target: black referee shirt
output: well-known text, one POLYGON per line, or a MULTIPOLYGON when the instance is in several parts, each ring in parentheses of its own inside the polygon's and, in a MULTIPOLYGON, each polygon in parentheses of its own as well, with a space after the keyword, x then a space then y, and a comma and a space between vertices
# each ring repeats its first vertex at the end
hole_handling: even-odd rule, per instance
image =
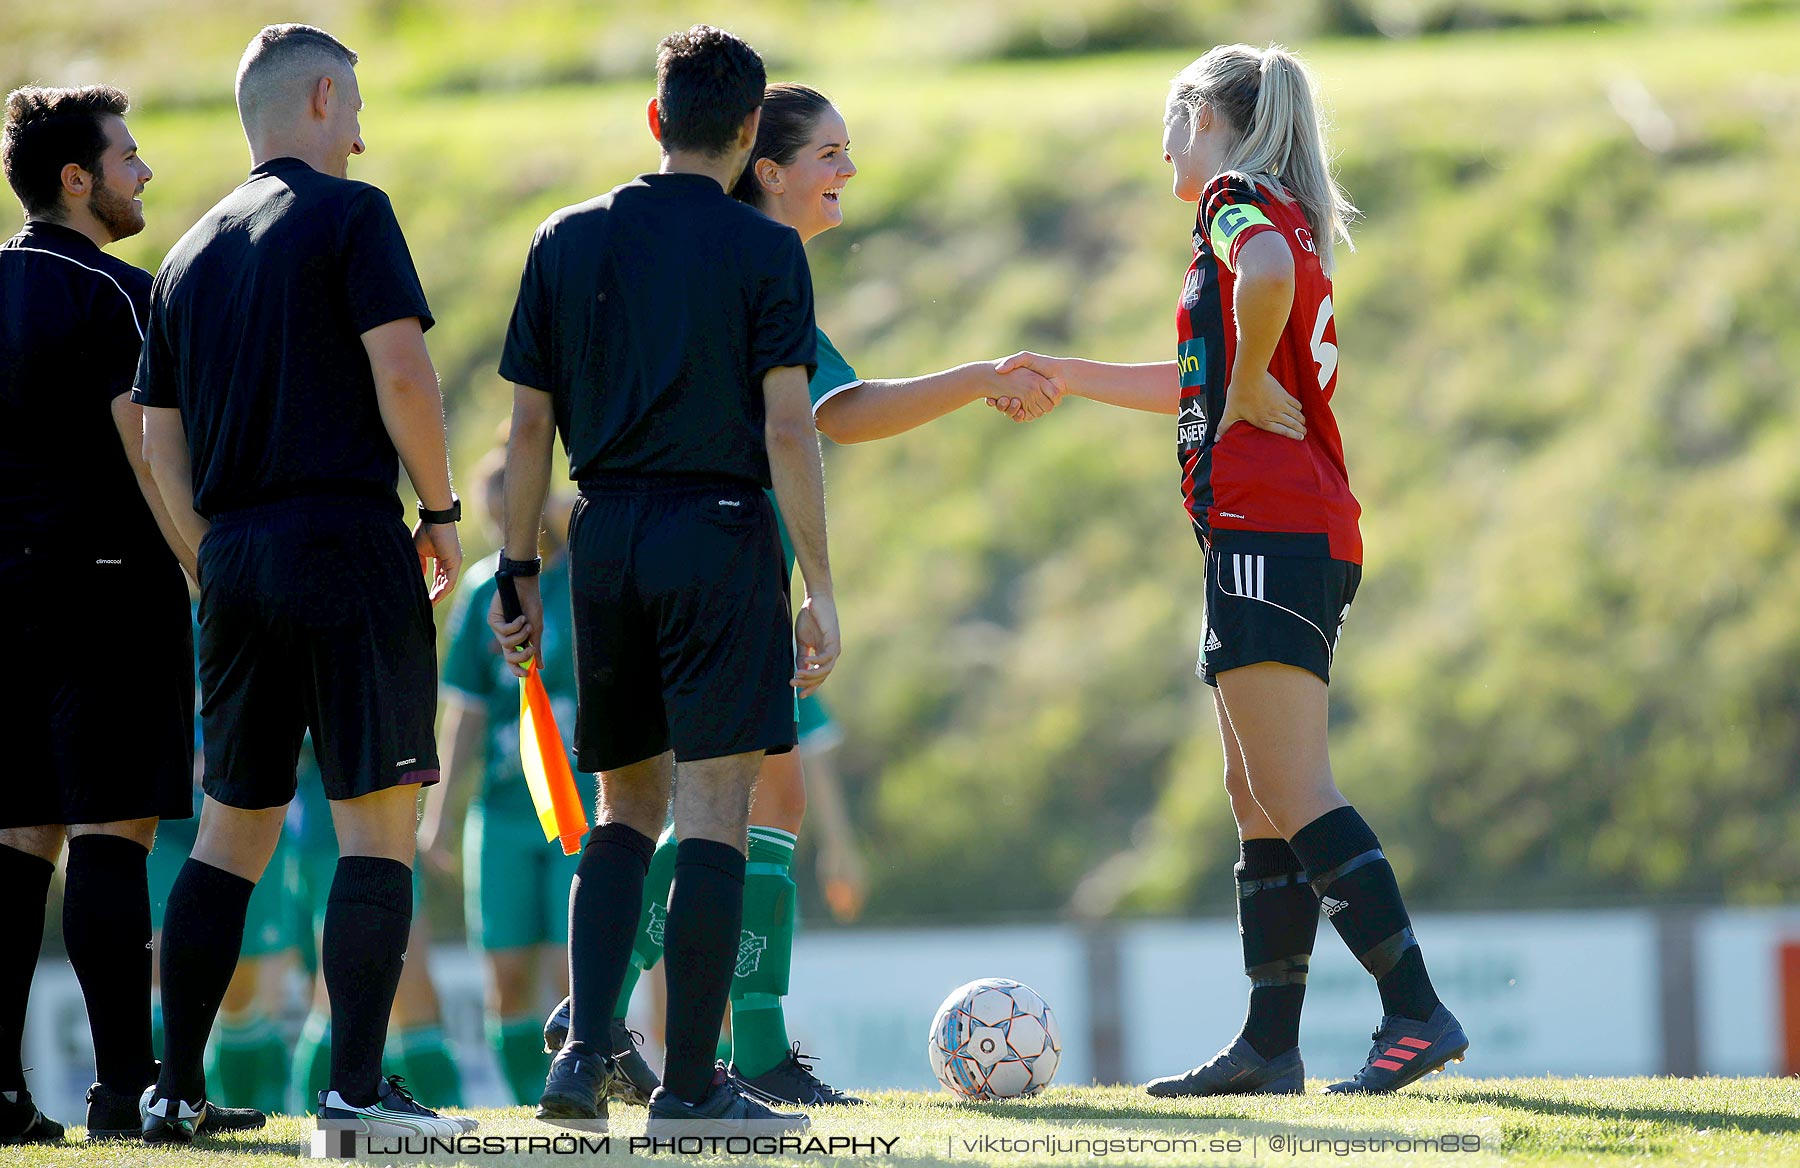
POLYGON ((25 548, 66 551, 99 558, 173 562, 131 468, 110 410, 115 397, 131 390, 148 311, 151 275, 111 256, 79 232, 57 224, 34 222, 0 246, 0 542, 0 554, 15 555, 25 548))
POLYGON ((571 456, 571 479, 596 480, 622 476, 690 476, 746 480, 767 488, 771 482, 764 435, 763 374, 779 366, 814 367, 816 330, 809 268, 797 233, 732 198, 709 176, 646 174, 595 199, 557 212, 539 228, 529 251, 500 367, 503 379, 552 393, 557 424, 571 456))
POLYGON ((398 515, 398 457, 380 417, 373 376, 360 334, 396 320, 417 316, 426 329, 433 323, 412 260, 387 196, 369 184, 328 176, 291 157, 256 166, 249 179, 210 210, 172 249, 158 272, 134 399, 147 407, 179 407, 191 452, 195 509, 203 517, 292 498, 354 495, 390 503, 398 515))

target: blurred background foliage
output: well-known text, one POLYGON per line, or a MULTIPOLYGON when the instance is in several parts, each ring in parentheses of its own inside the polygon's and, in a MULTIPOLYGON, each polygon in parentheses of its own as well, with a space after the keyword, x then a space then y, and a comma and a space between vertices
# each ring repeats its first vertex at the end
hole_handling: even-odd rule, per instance
MULTIPOLYGON (((151 228, 119 251, 148 267, 247 167, 229 96, 236 57, 257 26, 281 18, 325 24, 361 51, 368 153, 352 171, 391 192, 440 322, 429 338, 450 400, 455 461, 467 476, 510 402, 493 369, 527 241, 544 215, 656 165, 642 116, 658 36, 703 18, 743 33, 767 55, 772 77, 820 84, 846 113, 862 172, 844 196, 846 225, 812 245, 821 322, 864 375, 905 375, 1028 346, 1122 361, 1172 356, 1172 306, 1190 255, 1191 209, 1171 199, 1158 141, 1166 80, 1214 41, 1284 39, 1311 58, 1330 102, 1346 186, 1368 215, 1337 279, 1342 366, 1337 407, 1366 520, 1367 572, 1334 684, 1334 759, 1341 785, 1372 818, 1417 906, 1569 904, 1659 899, 1753 903, 1800 899, 1800 414, 1793 394, 1800 347, 1800 5, 1772 0, 1332 0, 684 3, 493 0, 90 0, 0 12, 0 82, 118 82, 137 100, 131 124, 158 176, 146 194, 151 228)), ((834 551, 849 649, 826 695, 850 735, 842 763, 873 862, 873 920, 1231 911, 1234 846, 1208 692, 1191 675, 1202 618, 1201 559, 1179 507, 1171 422, 1073 402, 1026 428, 973 408, 897 440, 827 451, 834 551)))

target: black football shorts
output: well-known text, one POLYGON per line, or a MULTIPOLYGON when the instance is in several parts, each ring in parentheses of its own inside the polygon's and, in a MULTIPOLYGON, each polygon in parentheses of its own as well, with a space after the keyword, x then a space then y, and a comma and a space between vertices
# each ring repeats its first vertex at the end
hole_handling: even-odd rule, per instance
POLYGON ((406 526, 385 506, 360 499, 304 498, 232 512, 215 520, 199 550, 201 592, 199 646, 206 794, 242 810, 283 806, 293 798, 301 740, 309 728, 326 795, 337 801, 401 785, 435 783, 439 777, 434 728, 437 666, 434 623, 417 553, 406 526))
POLYGON ((725 481, 634 479, 627 482, 585 483, 572 520, 569 549, 578 692, 576 747, 581 771, 612 770, 672 750, 678 760, 690 761, 792 747, 796 740, 793 690, 789 684, 795 666, 790 611, 774 508, 763 491, 753 484, 725 481))
POLYGON ((0 739, 6 743, 9 775, 0 802, 0 828, 113 822, 146 818, 191 818, 194 745, 194 659, 191 615, 184 573, 166 551, 142 556, 18 547, 0 553, 0 603, 15 618, 21 655, 15 660, 10 695, 0 706, 0 739))
POLYGON ((1331 668, 1341 631, 1360 582, 1361 565, 1319 556, 1280 555, 1222 549, 1216 541, 1206 554, 1206 620, 1196 672, 1206 684, 1216 686, 1219 673, 1262 662, 1276 662, 1310 670, 1329 685, 1331 668))

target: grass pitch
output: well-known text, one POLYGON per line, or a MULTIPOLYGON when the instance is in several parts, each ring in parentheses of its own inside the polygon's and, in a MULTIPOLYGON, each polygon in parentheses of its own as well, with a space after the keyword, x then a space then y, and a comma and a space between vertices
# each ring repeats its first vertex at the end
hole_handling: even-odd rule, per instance
MULTIPOLYGON (((791 1164, 1008 1165, 1109 1162, 1152 1165, 1352 1164, 1357 1165, 1589 1165, 1717 1166, 1800 1164, 1800 1079, 1448 1079, 1386 1098, 1245 1098, 1182 1102, 1151 1099, 1134 1087, 1062 1087, 1023 1103, 961 1105, 942 1093, 877 1092, 865 1108, 815 1112, 813 1134, 824 1147, 833 1137, 866 1141, 856 1154, 746 1155, 726 1152, 698 1157, 710 1162, 791 1164), (870 1155, 868 1140, 892 1152, 870 1155), (1384 1139, 1386 1150, 1367 1150, 1384 1139)), ((276 1116, 265 1131, 205 1140, 190 1149, 153 1149, 131 1144, 5 1148, 0 1163, 21 1168, 127 1165, 287 1168, 310 1155, 311 1120, 276 1116)), ((369 1161, 395 1164, 530 1165, 578 1162, 573 1157, 470 1149, 467 1154, 379 1155, 369 1161)), ((555 1133, 519 1109, 479 1111, 482 1136, 545 1136, 555 1133)), ((635 1159, 628 1142, 643 1131, 643 1109, 614 1106, 610 1156, 581 1156, 580 1161, 635 1159)))

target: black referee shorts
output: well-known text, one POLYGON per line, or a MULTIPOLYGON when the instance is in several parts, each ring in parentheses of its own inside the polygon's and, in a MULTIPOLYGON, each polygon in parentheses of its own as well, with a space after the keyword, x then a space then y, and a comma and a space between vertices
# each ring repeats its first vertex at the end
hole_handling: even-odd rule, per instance
POLYGON ((578 696, 576 743, 580 770, 604 772, 673 750, 678 759, 691 761, 794 746, 796 733, 792 677, 795 664, 789 606, 774 509, 761 489, 745 483, 635 480, 602 488, 585 482, 571 522, 570 553, 578 696))
POLYGON ((1229 670, 1263 662, 1277 662, 1309 670, 1329 684, 1335 649, 1361 579, 1361 565, 1320 556, 1262 554, 1258 552, 1223 550, 1215 542, 1206 555, 1206 621, 1196 673, 1208 685, 1217 686, 1217 675, 1229 670))
POLYGON ((216 519, 198 551, 201 582, 199 654, 207 795, 234 808, 257 809, 285 805, 293 796, 303 734, 310 729, 325 791, 332 801, 352 798, 401 785, 435 783, 439 777, 434 732, 436 697, 435 627, 416 551, 407 528, 387 508, 363 500, 306 498, 233 512, 216 519))
POLYGON ((0 800, 0 828, 101 823, 146 818, 186 819, 192 816, 194 656, 190 608, 184 574, 165 551, 143 557, 44 552, 13 547, 0 554, 0 603, 21 627, 19 641, 25 655, 14 665, 11 697, 0 703, 0 739, 7 753, 5 795, 0 800))

